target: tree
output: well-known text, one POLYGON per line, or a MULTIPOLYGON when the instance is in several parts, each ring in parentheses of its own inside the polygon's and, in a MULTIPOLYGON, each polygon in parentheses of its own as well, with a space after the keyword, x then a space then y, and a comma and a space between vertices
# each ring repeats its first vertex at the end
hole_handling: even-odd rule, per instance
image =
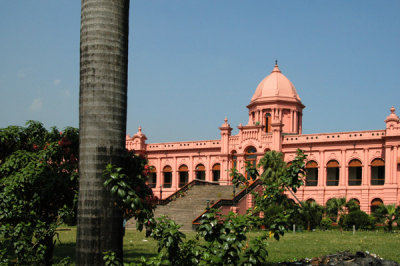
POLYGON ((334 221, 337 221, 338 220, 338 216, 340 217, 344 215, 346 210, 345 208, 346 204, 346 198, 344 197, 340 198, 332 198, 327 201, 326 208, 326 212, 328 216, 334 219, 334 221))
POLYGON ((41 123, 29 120, 26 127, 11 126, 0 130, 0 216, 0 263, 8 264, 12 261, 19 265, 38 264, 51 265, 55 243, 54 239, 56 227, 67 220, 74 220, 77 200, 78 180, 77 166, 78 162, 78 130, 73 128, 66 128, 63 132, 59 132, 56 127, 47 132, 41 123))
POLYGON ((302 207, 300 210, 300 214, 302 217, 307 226, 307 230, 309 231, 319 225, 322 219, 323 209, 323 207, 314 201, 304 201, 306 202, 302 202, 302 207))
POLYGON ((127 101, 128 30, 129 26, 129 0, 81 0, 81 32, 80 55, 80 110, 79 114, 80 142, 80 155, 79 168, 81 175, 79 187, 78 221, 76 255, 76 265, 103 265, 102 252, 110 250, 116 252, 118 257, 122 257, 122 212, 116 207, 109 191, 103 186, 104 180, 102 176, 107 164, 120 165, 123 152, 125 148, 127 101))
POLYGON ((393 228, 393 223, 397 222, 398 224, 400 221, 400 206, 397 207, 393 204, 388 205, 380 204, 373 214, 372 215, 378 219, 381 222, 385 223, 386 227, 389 232, 392 232, 393 228))

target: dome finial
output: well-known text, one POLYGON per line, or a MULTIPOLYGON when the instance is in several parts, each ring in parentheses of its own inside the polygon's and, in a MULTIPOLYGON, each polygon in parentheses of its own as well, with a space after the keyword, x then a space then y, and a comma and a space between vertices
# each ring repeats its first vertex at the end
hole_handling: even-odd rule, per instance
POLYGON ((275 60, 275 63, 274 68, 272 72, 279 72, 280 73, 281 72, 278 66, 278 60, 275 60))

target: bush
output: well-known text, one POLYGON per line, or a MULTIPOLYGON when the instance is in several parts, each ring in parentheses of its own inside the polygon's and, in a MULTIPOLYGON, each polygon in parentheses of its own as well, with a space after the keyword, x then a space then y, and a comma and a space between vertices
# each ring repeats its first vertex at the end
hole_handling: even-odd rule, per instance
POLYGON ((350 230, 352 229, 354 224, 357 230, 359 229, 370 230, 375 228, 375 219, 364 212, 360 210, 356 210, 354 211, 353 211, 341 218, 340 223, 342 223, 343 228, 350 230))
POLYGON ((326 230, 331 229, 332 225, 333 220, 332 222, 331 218, 326 217, 322 219, 320 223, 320 227, 322 230, 326 230))

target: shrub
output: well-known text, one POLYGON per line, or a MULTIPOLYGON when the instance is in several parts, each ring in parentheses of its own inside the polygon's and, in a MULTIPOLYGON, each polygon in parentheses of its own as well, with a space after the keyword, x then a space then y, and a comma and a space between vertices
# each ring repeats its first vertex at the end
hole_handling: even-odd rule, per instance
POLYGON ((322 230, 326 230, 331 229, 332 224, 333 220, 332 222, 331 218, 326 217, 322 219, 320 223, 320 227, 322 230))
POLYGON ((360 210, 355 210, 346 215, 342 218, 341 218, 340 222, 342 222, 342 226, 346 229, 352 229, 354 224, 357 230, 359 229, 370 230, 375 228, 375 222, 372 216, 370 216, 364 212, 360 210))

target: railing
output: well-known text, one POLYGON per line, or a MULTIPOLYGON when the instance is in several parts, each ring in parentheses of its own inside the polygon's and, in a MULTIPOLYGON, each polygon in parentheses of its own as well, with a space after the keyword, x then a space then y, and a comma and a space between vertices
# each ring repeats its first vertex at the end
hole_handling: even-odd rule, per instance
POLYGON ((250 186, 244 189, 236 195, 231 199, 221 199, 216 202, 212 205, 200 215, 192 221, 193 226, 194 225, 199 225, 202 217, 205 213, 209 212, 209 209, 218 209, 222 207, 223 206, 234 206, 243 198, 252 191, 259 185, 261 184, 261 180, 260 179, 256 179, 250 186))
POLYGON ((206 181, 197 179, 195 179, 190 182, 182 187, 178 190, 166 198, 158 201, 158 205, 166 205, 172 201, 176 200, 178 198, 183 197, 185 192, 189 190, 192 186, 197 185, 219 185, 219 182, 206 181))
POLYGON ((252 139, 256 139, 258 138, 258 134, 261 129, 246 129, 242 131, 242 138, 243 140, 252 139))
POLYGON ((174 142, 156 143, 152 143, 146 144, 146 150, 150 151, 157 150, 162 150, 181 149, 179 150, 186 149, 190 149, 197 148, 195 149, 212 148, 216 148, 220 147, 220 140, 205 140, 201 141, 192 141, 174 142))
POLYGON ((362 131, 344 132, 312 134, 296 135, 285 135, 283 139, 283 144, 300 143, 315 142, 338 141, 342 141, 372 139, 381 139, 385 134, 385 130, 370 130, 366 131, 362 131))

